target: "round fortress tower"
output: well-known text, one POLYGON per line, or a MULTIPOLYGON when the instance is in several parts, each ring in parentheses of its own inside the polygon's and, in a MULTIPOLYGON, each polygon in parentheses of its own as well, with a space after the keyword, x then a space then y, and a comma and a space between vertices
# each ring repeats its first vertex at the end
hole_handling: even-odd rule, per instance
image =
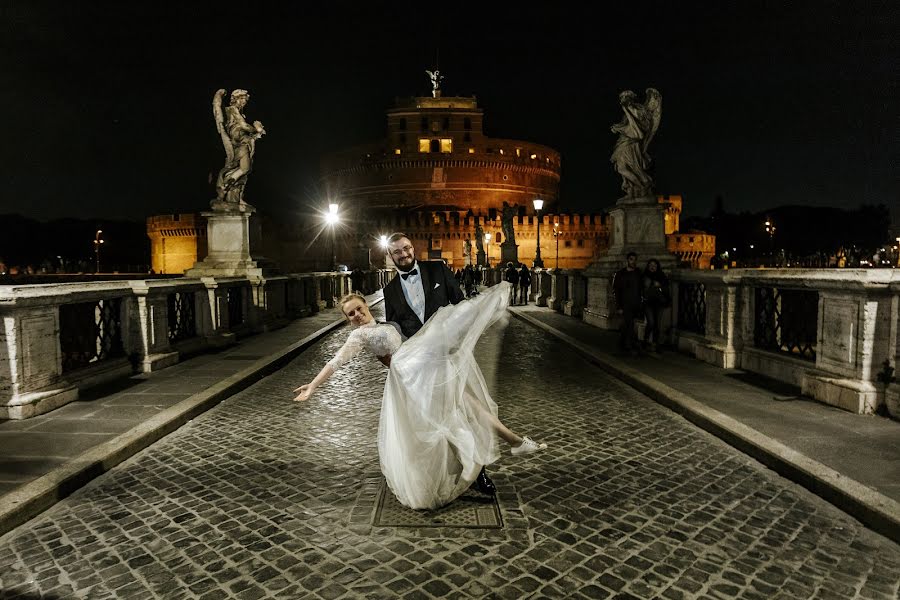
POLYGON ((485 214, 491 209, 501 209, 503 202, 526 207, 530 213, 533 198, 545 199, 544 210, 552 212, 557 204, 560 175, 560 155, 555 149, 525 141, 485 137, 483 130, 483 114, 474 97, 443 97, 437 92, 435 97, 420 97, 398 100, 395 107, 387 110, 387 138, 380 142, 356 147, 330 155, 323 161, 323 173, 328 196, 346 206, 364 211, 379 212, 394 210, 454 210, 485 214))

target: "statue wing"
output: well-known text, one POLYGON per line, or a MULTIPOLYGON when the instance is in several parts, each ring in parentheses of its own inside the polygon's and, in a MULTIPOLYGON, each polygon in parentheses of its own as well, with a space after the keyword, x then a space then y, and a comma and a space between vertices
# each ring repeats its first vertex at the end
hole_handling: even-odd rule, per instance
POLYGON ((222 140, 228 162, 232 162, 234 155, 234 149, 230 138, 225 130, 224 119, 222 108, 222 99, 226 93, 225 89, 220 89, 214 94, 213 103, 213 113, 216 126, 222 140))
POLYGON ((655 88, 648 88, 646 91, 646 100, 645 105, 647 113, 649 128, 643 144, 643 150, 645 154, 653 137, 658 129, 661 119, 661 95, 655 88))

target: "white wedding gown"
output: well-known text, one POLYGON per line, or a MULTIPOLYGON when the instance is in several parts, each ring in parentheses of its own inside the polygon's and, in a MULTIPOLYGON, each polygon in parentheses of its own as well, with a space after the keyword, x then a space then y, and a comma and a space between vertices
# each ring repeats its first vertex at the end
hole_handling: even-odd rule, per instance
POLYGON ((391 365, 385 384, 378 436, 378 446, 382 471, 391 490, 402 504, 414 509, 433 509, 451 502, 471 485, 483 466, 491 464, 500 457, 495 431, 487 415, 497 416, 497 406, 491 397, 483 376, 473 357, 474 346, 486 328, 499 319, 506 318, 510 283, 502 282, 471 300, 440 308, 414 336, 402 344, 396 328, 390 324, 370 324, 356 329, 330 364, 335 369, 367 347, 377 356, 392 354, 391 365))

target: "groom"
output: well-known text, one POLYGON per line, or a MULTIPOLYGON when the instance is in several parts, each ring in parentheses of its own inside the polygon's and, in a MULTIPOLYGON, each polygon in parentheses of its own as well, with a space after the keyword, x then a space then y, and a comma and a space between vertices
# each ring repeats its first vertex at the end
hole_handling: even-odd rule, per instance
MULTIPOLYGON (((420 263, 416 260, 414 246, 406 235, 398 232, 391 235, 388 239, 388 250, 400 274, 387 284, 384 289, 386 320, 395 322, 399 325, 404 336, 408 338, 413 336, 440 307, 458 303, 464 300, 464 296, 454 275, 442 261, 429 261, 420 263)), ((496 489, 483 467, 473 486, 483 493, 493 495, 496 489)))

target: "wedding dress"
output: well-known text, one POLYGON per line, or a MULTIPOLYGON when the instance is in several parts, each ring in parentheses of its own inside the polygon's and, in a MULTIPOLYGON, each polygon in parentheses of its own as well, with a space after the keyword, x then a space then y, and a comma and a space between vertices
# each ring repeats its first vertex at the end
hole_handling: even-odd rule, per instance
POLYGON ((330 364, 335 370, 366 348, 377 356, 392 355, 390 368, 385 385, 378 434, 378 445, 381 468, 389 487, 403 505, 416 509, 433 509, 447 504, 468 489, 483 467, 499 459, 498 442, 487 413, 497 418, 497 406, 491 397, 483 376, 473 357, 474 346, 487 327, 506 316, 510 283, 504 282, 465 302, 440 308, 414 336, 403 343, 397 328, 389 323, 371 323, 355 329, 330 364))

